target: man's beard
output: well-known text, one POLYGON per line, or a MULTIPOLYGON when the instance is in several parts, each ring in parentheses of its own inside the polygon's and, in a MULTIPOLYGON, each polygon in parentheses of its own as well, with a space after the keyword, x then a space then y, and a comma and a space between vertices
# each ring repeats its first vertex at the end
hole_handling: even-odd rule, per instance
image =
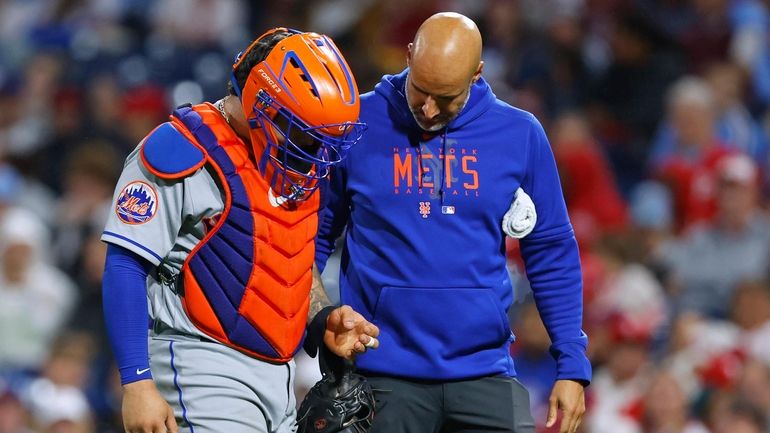
POLYGON ((466 96, 465 100, 460 108, 454 116, 444 122, 438 123, 434 125, 429 127, 424 125, 417 117, 417 113, 414 112, 409 104, 409 74, 408 74, 404 89, 408 107, 410 112, 418 126, 422 129, 427 132, 435 132, 440 130, 444 128, 455 119, 456 119, 466 106, 469 99, 473 82, 469 86, 466 96))

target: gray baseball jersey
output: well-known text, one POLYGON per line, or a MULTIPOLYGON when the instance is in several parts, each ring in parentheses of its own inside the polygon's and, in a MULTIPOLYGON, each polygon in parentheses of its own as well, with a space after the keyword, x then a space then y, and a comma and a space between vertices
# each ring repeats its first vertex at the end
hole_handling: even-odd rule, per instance
POLYGON ((223 198, 217 183, 205 166, 180 180, 165 180, 154 175, 144 166, 140 156, 141 144, 128 156, 114 195, 113 207, 101 239, 106 242, 124 247, 149 261, 157 267, 158 272, 151 272, 147 280, 149 314, 154 324, 149 341, 151 370, 158 389, 173 408, 181 430, 199 433, 283 433, 295 431, 295 403, 293 391, 294 363, 272 364, 248 356, 212 340, 196 328, 187 316, 174 283, 189 253, 203 238, 223 210, 223 198))
POLYGON ((143 164, 139 155, 141 144, 128 156, 114 195, 113 206, 101 239, 106 242, 121 246, 141 256, 159 268, 159 272, 149 274, 147 285, 150 317, 159 326, 176 330, 180 333, 206 337, 191 322, 185 314, 181 301, 173 285, 173 277, 179 274, 189 253, 205 236, 207 222, 223 211, 223 200, 217 183, 204 167, 193 174, 182 179, 171 181, 159 178, 148 171, 143 164), (161 273, 172 278, 160 278, 161 273))

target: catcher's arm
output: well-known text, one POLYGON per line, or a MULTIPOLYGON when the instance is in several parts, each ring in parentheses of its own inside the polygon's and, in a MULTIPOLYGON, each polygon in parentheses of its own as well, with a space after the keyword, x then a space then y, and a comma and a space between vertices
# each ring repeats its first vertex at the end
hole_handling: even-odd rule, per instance
POLYGON ((158 391, 152 379, 148 363, 149 357, 147 343, 147 308, 145 282, 152 265, 134 253, 114 245, 109 245, 108 250, 103 281, 103 297, 106 325, 110 338, 110 342, 120 371, 123 388, 122 416, 125 429, 128 433, 164 431, 177 433, 178 429, 172 409, 158 391))
POLYGON ((353 359, 357 353, 363 353, 369 348, 375 349, 379 346, 379 342, 376 337, 379 335, 379 329, 375 325, 368 321, 359 313, 355 311, 348 305, 344 305, 331 311, 326 322, 326 328, 323 336, 323 340, 326 346, 332 352, 338 356, 348 359, 353 359))
POLYGON ((318 313, 326 307, 332 306, 332 302, 330 300, 323 284, 319 269, 315 264, 312 271, 312 282, 310 294, 310 306, 308 312, 308 323, 312 322, 318 313))
POLYGON ((358 353, 363 353, 369 348, 377 348, 379 344, 377 337, 380 331, 376 326, 368 321, 360 314, 347 305, 336 307, 331 304, 322 282, 318 268, 314 265, 312 284, 310 294, 310 306, 308 314, 308 329, 304 347, 309 356, 315 356, 322 341, 332 353, 342 358, 351 359, 358 353))

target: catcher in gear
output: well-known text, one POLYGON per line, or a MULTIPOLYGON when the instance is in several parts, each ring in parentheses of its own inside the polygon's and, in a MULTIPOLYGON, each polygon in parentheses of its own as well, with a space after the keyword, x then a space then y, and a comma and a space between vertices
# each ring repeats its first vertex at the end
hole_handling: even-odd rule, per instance
POLYGON ((375 401, 372 389, 364 377, 355 373, 355 369, 353 361, 337 357, 322 347, 322 354, 320 362, 323 378, 313 386, 304 399, 298 411, 298 433, 366 433, 370 428, 375 415, 375 401))
POLYGON ((326 294, 314 288, 314 241, 322 195, 332 166, 339 164, 362 133, 357 86, 345 59, 328 36, 276 27, 258 38, 236 58, 227 95, 218 101, 178 107, 168 120, 149 133, 127 160, 114 197, 114 207, 101 239, 109 244, 103 282, 105 320, 123 384, 122 416, 127 433, 293 433, 296 423, 295 396, 290 387, 295 375, 294 357, 306 333, 306 323, 312 318, 321 325, 307 335, 306 344, 327 346, 337 356, 348 357, 377 346, 378 329, 348 306, 326 308, 322 317, 317 314, 328 301, 326 294))

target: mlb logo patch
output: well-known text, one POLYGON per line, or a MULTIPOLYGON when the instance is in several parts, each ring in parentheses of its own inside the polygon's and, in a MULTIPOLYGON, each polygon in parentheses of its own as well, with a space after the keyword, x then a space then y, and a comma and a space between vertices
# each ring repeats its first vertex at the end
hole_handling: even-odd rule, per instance
POLYGON ((115 211, 119 219, 126 224, 143 224, 149 221, 157 212, 157 194, 153 188, 149 184, 140 181, 136 181, 130 183, 123 188, 117 200, 115 211))
POLYGON ((442 214, 452 215, 455 214, 455 206, 442 206, 442 214))

